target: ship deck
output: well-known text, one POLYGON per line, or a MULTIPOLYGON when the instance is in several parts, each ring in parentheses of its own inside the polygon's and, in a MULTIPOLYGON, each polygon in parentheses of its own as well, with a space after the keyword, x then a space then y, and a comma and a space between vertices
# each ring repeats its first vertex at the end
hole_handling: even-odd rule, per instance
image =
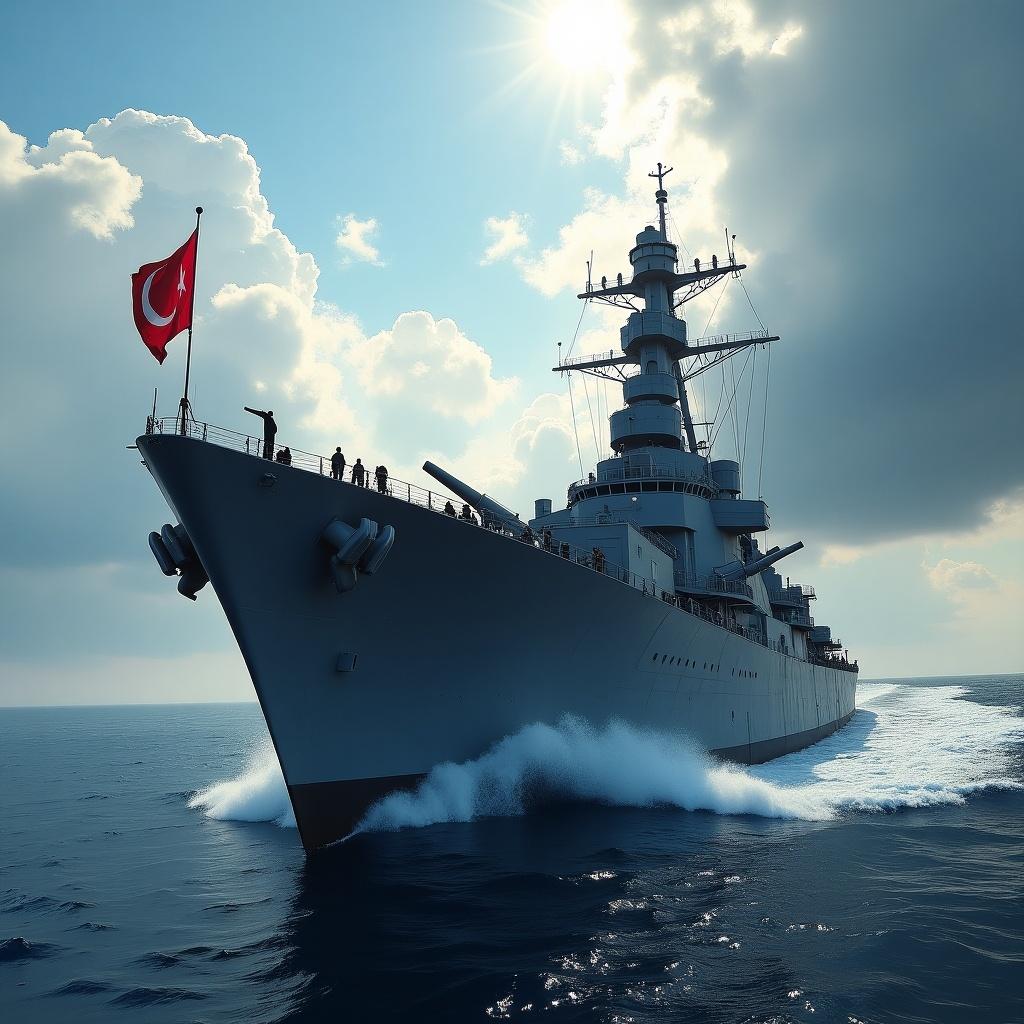
MULTIPOLYGON (((846 671, 858 672, 858 664, 841 657, 813 657, 805 661, 759 632, 742 626, 726 618, 687 594, 660 591, 654 582, 605 559, 596 567, 591 552, 570 544, 556 545, 546 548, 541 539, 517 534, 500 524, 456 518, 467 527, 488 531, 517 544, 526 544, 551 557, 566 558, 584 570, 596 573, 639 591, 651 598, 677 608, 680 612, 698 617, 717 627, 737 635, 801 664, 817 664, 846 671), (567 547, 568 555, 561 553, 567 547)), ((147 435, 180 435, 209 444, 244 453, 264 463, 270 473, 275 468, 297 470, 330 478, 331 457, 288 447, 293 460, 287 465, 262 458, 263 438, 204 422, 189 419, 183 433, 179 419, 147 417, 147 435)), ((457 507, 463 503, 459 498, 443 491, 434 491, 388 475, 383 493, 390 497, 451 518, 444 510, 447 503, 457 507)), ((365 478, 367 488, 377 490, 377 485, 368 469, 365 478)), ((709 579, 704 591, 714 593, 722 588, 709 579)))

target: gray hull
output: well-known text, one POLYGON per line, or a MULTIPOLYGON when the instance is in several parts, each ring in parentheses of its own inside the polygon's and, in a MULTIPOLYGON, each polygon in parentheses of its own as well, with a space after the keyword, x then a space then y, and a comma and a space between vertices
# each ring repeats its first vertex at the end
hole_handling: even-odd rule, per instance
POLYGON ((554 722, 567 712, 599 724, 615 716, 636 725, 686 732, 715 754, 754 764, 809 745, 839 728, 854 712, 857 674, 788 657, 571 561, 405 501, 185 437, 151 434, 137 439, 142 455, 172 509, 189 534, 229 620, 251 676, 278 754, 307 851, 347 834, 372 802, 388 791, 412 785, 438 762, 476 757, 495 741, 534 721, 554 722), (363 516, 396 528, 395 545, 379 573, 361 578, 353 591, 339 595, 332 581, 321 532, 336 517, 355 526, 363 516), (339 672, 339 658, 356 655, 355 670, 339 672))

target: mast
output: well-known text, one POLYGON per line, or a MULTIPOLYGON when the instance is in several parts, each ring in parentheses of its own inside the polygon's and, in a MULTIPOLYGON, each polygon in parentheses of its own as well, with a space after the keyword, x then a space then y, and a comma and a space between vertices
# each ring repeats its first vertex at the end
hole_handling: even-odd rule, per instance
POLYGON ((657 167, 657 172, 650 172, 647 177, 657 178, 658 182, 658 188, 655 194, 658 207, 661 236, 664 241, 668 241, 667 237, 666 222, 666 209, 668 194, 664 187, 663 178, 675 168, 670 167, 663 170, 662 162, 658 162, 657 167))
POLYGON ((632 310, 620 332, 622 355, 612 352, 602 356, 560 360, 555 372, 581 371, 622 382, 626 407, 610 415, 611 447, 619 454, 646 447, 675 449, 698 453, 697 441, 685 381, 721 361, 737 349, 779 340, 765 331, 744 336, 703 339, 695 344, 688 339, 686 322, 675 313, 679 307, 729 274, 737 276, 747 265, 737 263, 727 235, 727 257, 720 263, 717 255, 702 267, 700 259, 693 260, 693 271, 678 272, 678 247, 668 239, 666 222, 668 195, 663 179, 674 169, 659 162, 649 177, 657 180, 658 228, 648 224, 638 235, 628 257, 634 273, 627 284, 620 273, 615 284, 610 286, 606 277, 600 278, 600 287, 593 286, 589 261, 586 290, 577 296, 583 300, 595 299, 632 310), (621 368, 628 365, 640 367, 638 373, 626 377, 621 368), (685 370, 682 361, 697 356, 703 358, 685 370), (632 300, 642 300, 642 311, 632 300))

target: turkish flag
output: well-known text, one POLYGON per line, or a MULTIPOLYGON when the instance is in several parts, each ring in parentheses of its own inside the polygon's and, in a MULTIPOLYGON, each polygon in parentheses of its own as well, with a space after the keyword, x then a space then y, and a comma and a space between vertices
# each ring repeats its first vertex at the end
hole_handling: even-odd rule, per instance
POLYGON ((132 288, 134 320, 143 342, 161 364, 165 360, 167 344, 182 331, 191 326, 198 236, 198 227, 183 245, 167 259, 142 266, 132 277, 132 288))

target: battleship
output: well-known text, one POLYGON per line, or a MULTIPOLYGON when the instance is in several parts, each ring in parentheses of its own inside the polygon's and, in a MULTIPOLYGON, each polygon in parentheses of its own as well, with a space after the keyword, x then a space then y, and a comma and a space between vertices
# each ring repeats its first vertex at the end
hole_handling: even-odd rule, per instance
POLYGON ((332 477, 330 459, 289 448, 289 463, 277 461, 275 444, 193 419, 185 399, 177 417, 150 416, 136 447, 176 519, 148 537, 159 567, 190 600, 209 582, 222 606, 253 682, 283 773, 303 846, 308 853, 350 835, 372 804, 391 792, 413 788, 439 763, 471 759, 528 724, 574 715, 597 726, 615 718, 641 728, 686 734, 716 757, 753 765, 805 747, 841 728, 854 714, 858 668, 829 629, 809 615, 814 589, 784 580, 774 566, 804 545, 768 546, 761 539, 771 528, 765 500, 742 496, 740 462, 715 457, 697 434, 687 390, 693 378, 743 349, 777 342, 767 331, 691 339, 680 312, 687 301, 745 267, 726 233, 727 255, 683 266, 666 229, 666 167, 657 165, 657 225, 643 225, 629 254, 630 276, 589 280, 579 298, 628 308, 617 351, 558 359, 557 374, 596 374, 621 383, 624 405, 609 415, 609 451, 584 478, 569 485, 563 509, 541 497, 527 519, 429 462, 423 466, 440 490, 384 477, 368 486, 332 477))

